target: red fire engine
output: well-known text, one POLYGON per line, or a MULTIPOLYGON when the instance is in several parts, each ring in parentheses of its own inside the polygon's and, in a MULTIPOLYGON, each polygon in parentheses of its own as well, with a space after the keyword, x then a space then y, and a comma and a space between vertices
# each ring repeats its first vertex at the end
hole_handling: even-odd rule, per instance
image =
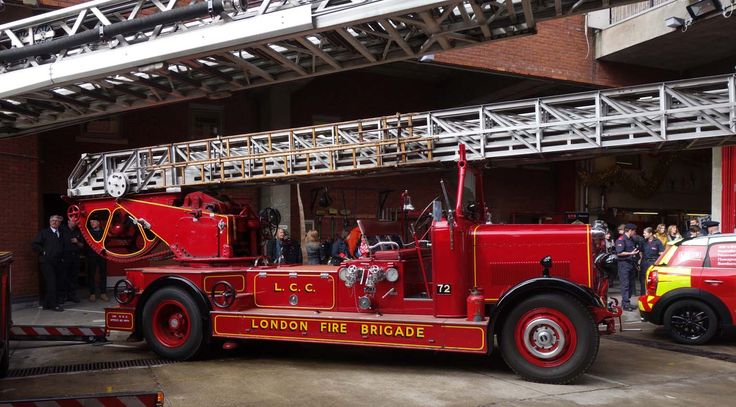
MULTIPOLYGON (((481 171, 469 165, 462 144, 459 151, 457 195, 452 205, 445 189, 444 202, 436 201, 424 210, 432 214, 427 234, 414 233, 407 243, 396 237, 404 233, 401 223, 359 219, 360 230, 372 243, 370 253, 337 266, 265 264, 259 258, 259 221, 251 209, 201 192, 140 194, 130 197, 76 198, 69 214, 80 218, 85 239, 97 252, 116 262, 171 255, 177 264, 127 269, 125 278, 116 284, 114 294, 120 305, 106 309, 106 329, 131 332, 133 338, 144 338, 152 349, 163 357, 182 360, 191 358, 207 346, 250 339, 340 344, 488 354, 496 347, 512 370, 525 379, 548 383, 569 383, 590 368, 599 348, 599 333, 612 333, 620 308, 606 302, 607 282, 592 263, 600 237, 586 225, 499 225, 487 223, 481 171), (91 233, 92 219, 100 222, 102 232, 91 233)), ((111 177, 106 189, 115 192, 115 177, 111 177)))

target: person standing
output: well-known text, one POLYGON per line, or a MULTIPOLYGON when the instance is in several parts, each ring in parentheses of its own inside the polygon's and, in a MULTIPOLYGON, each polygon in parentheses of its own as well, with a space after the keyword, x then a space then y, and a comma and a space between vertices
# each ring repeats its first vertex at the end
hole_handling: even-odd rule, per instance
POLYGON ((633 311, 636 309, 630 305, 630 298, 632 293, 631 282, 631 277, 635 272, 636 258, 639 254, 639 250, 635 246, 634 242, 632 238, 636 227, 632 224, 624 224, 624 233, 616 242, 615 247, 618 258, 618 270, 621 287, 622 303, 622 308, 626 311, 633 311))
POLYGON ((273 239, 269 240, 266 245, 266 255, 269 260, 274 263, 279 263, 283 262, 283 248, 284 240, 286 235, 284 229, 278 228, 276 233, 273 239))
POLYGON ((664 247, 662 243, 653 233, 652 228, 648 227, 643 230, 644 243, 642 249, 642 255, 640 275, 640 295, 646 295, 646 273, 649 267, 655 263, 657 259, 664 251, 664 247))
POLYGON ((343 230, 341 234, 337 237, 333 243, 331 250, 331 260, 330 264, 337 265, 342 261, 351 257, 349 254, 349 249, 346 240, 345 240, 349 234, 348 230, 343 230))
POLYGON ((81 249, 84 248, 83 238, 76 219, 70 217, 67 226, 64 230, 64 253, 63 257, 64 279, 63 293, 59 303, 63 303, 64 299, 78 304, 80 301, 77 295, 78 282, 78 278, 80 267, 80 257, 81 249))
POLYGON ((306 235, 304 240, 305 242, 305 247, 307 258, 306 264, 313 265, 320 264, 323 257, 322 246, 319 240, 318 232, 315 230, 310 230, 306 235))
POLYGON ((64 238, 62 230, 60 228, 63 218, 58 215, 52 215, 49 220, 49 227, 41 230, 33 241, 32 246, 33 250, 39 254, 39 258, 41 269, 45 284, 44 283, 45 290, 44 301, 42 305, 44 310, 64 311, 63 307, 57 302, 57 281, 62 278, 63 268, 62 262, 64 251, 64 238))
POLYGON ((702 235, 702 231, 700 227, 699 226, 691 225, 690 227, 689 225, 688 239, 699 237, 702 235))
POLYGON ((666 231, 666 225, 661 223, 657 225, 656 232, 654 235, 661 243, 663 246, 667 243, 668 239, 666 231))
POLYGON ((704 227, 708 235, 720 234, 720 224, 718 221, 714 221, 710 220, 712 221, 707 221, 703 223, 703 227, 704 227))
POLYGON ((689 222, 688 229, 691 233, 690 232, 690 237, 704 236, 704 232, 700 225, 699 220, 696 218, 691 218, 689 222), (698 231, 697 236, 693 236, 693 234, 695 227, 698 231))
POLYGON ((678 229, 677 225, 672 224, 668 227, 667 231, 667 235, 668 243, 671 242, 680 240, 683 238, 678 229))
MULTIPOLYGON (((86 253, 88 281, 88 285, 90 293, 89 302, 95 302, 98 297, 104 301, 108 301, 106 294, 107 281, 106 270, 106 260, 88 245, 86 253), (96 277, 99 278, 99 283, 96 282, 96 277)), ((101 241, 103 238, 103 230, 100 226, 100 221, 97 219, 89 219, 90 227, 89 232, 91 237, 96 241, 101 241)))

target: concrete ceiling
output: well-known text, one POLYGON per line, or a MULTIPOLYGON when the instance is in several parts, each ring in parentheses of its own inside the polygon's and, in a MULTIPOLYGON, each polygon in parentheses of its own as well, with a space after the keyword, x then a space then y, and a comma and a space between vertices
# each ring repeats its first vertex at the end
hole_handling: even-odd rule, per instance
POLYGON ((704 20, 697 21, 684 32, 678 30, 626 48, 614 53, 599 58, 599 60, 651 67, 680 72, 693 70, 704 71, 710 74, 733 72, 733 65, 726 72, 722 64, 713 67, 714 71, 708 72, 708 66, 716 62, 736 56, 736 20, 724 18, 720 14, 704 20))

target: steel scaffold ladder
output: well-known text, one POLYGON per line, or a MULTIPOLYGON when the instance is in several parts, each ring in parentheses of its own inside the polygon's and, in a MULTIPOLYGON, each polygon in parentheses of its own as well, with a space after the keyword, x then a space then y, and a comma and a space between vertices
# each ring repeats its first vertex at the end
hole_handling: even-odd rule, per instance
POLYGON ((97 0, 25 19, 0 25, 0 137, 35 132, 128 110, 204 97, 221 98, 235 91, 380 64, 417 58, 430 53, 469 46, 493 40, 534 33, 538 21, 629 3, 636 0, 560 0, 550 1, 513 0, 247 0, 97 0))
POLYGON ((731 140, 736 133, 736 74, 710 77, 502 103, 393 116, 269 132, 224 137, 96 154, 84 154, 68 179, 69 196, 86 197, 105 195, 108 180, 125 181, 128 193, 154 192, 174 188, 293 179, 349 173, 374 172, 455 160, 459 142, 466 145, 468 159, 474 161, 495 158, 533 156, 551 157, 557 154, 646 145, 664 146, 668 143, 681 142, 703 146, 719 145, 731 140))

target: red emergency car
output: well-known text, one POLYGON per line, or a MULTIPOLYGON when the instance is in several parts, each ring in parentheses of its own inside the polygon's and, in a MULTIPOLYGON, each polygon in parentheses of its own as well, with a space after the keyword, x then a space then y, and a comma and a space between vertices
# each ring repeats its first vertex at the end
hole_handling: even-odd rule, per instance
POLYGON ((684 241, 669 246, 652 267, 647 272, 646 294, 639 298, 638 306, 643 319, 658 325, 664 325, 672 338, 678 342, 686 344, 703 344, 709 341, 722 329, 733 326, 736 315, 736 234, 717 234, 684 241))

